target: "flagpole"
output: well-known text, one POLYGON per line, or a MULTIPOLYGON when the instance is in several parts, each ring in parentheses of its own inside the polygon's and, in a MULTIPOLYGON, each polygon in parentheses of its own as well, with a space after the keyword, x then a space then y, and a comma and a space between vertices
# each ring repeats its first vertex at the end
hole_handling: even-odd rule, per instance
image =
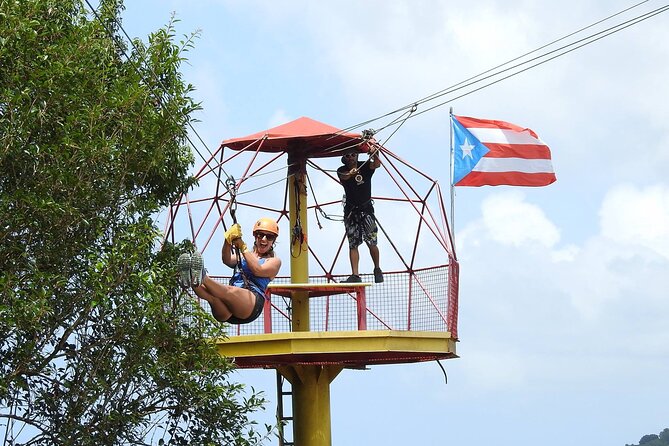
POLYGON ((449 183, 450 187, 450 193, 451 219, 450 218, 451 235, 455 244, 455 228, 454 211, 455 207, 454 204, 455 194, 453 182, 454 174, 453 170, 454 162, 454 146, 453 123, 453 107, 450 107, 449 116, 450 139, 449 144, 450 144, 449 167, 449 175, 450 179, 449 183))

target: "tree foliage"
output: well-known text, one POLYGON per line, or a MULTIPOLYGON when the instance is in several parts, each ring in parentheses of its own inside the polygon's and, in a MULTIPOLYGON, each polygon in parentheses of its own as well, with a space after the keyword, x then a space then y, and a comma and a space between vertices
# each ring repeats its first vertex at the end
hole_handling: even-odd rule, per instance
POLYGON ((138 39, 130 49, 122 43, 119 32, 121 0, 102 0, 95 16, 80 0, 0 0, 0 261, 0 428, 8 444, 60 445, 171 444, 254 444, 260 437, 248 417, 264 403, 263 399, 226 379, 232 367, 207 340, 225 334, 180 292, 175 282, 175 258, 187 246, 159 245, 160 235, 153 216, 194 183, 187 173, 194 159, 186 143, 188 122, 199 107, 190 96, 194 87, 184 83, 179 69, 195 35, 176 43, 173 22, 152 34, 145 45, 138 39))
POLYGON ((648 434, 643 436, 639 441, 638 445, 630 445, 626 444, 625 446, 642 446, 640 445, 649 446, 669 446, 669 428, 665 428, 659 435, 655 434, 648 434))

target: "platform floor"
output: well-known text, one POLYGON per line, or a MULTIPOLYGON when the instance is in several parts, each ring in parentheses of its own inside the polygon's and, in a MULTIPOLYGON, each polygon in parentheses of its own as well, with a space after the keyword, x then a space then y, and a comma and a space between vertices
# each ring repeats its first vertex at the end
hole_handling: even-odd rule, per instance
POLYGON ((305 332, 294 332, 236 336, 217 341, 217 348, 221 355, 234 358, 237 366, 241 368, 274 368, 278 366, 299 364, 310 365, 340 364, 345 367, 358 368, 369 365, 409 363, 442 359, 456 358, 456 341, 449 332, 433 332, 380 330, 375 331, 305 332))

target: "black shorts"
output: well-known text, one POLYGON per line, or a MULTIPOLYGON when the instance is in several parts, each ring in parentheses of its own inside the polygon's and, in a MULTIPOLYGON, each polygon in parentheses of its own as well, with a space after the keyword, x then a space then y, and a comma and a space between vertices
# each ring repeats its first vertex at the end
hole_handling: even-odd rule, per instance
POLYGON ((255 295, 256 299, 255 305, 253 310, 250 316, 244 319, 242 319, 232 316, 225 322, 232 324, 245 324, 250 323, 257 319, 263 311, 265 300, 265 298, 263 294, 257 290, 252 288, 247 288, 255 295))
POLYGON ((377 238, 378 228, 373 211, 359 210, 354 210, 346 215, 344 219, 345 229, 349 245, 349 249, 355 249, 364 242, 369 246, 373 246, 377 245, 377 238))

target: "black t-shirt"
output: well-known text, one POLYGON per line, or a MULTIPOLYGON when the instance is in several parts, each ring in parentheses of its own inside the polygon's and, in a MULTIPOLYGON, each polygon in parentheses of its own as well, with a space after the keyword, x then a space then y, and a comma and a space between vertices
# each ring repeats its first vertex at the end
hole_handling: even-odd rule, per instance
MULTIPOLYGON (((358 161, 357 165, 359 170, 358 173, 347 180, 340 179, 346 195, 346 204, 344 209, 347 214, 353 207, 361 207, 369 204, 371 197, 371 179, 375 169, 371 169, 369 161, 365 162, 358 161), (356 181, 357 174, 363 176, 360 182, 356 181)), ((345 164, 337 169, 337 174, 346 174, 351 170, 345 164)))

